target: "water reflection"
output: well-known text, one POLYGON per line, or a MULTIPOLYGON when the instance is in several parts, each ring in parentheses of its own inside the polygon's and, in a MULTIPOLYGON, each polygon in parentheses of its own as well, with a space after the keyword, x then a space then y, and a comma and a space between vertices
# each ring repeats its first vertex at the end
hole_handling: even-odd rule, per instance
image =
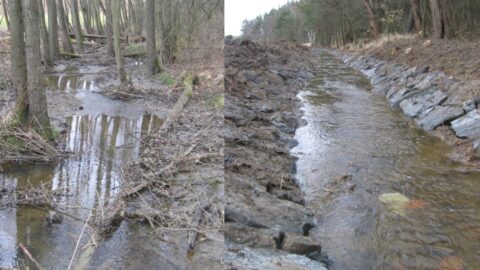
POLYGON ((24 165, 7 168, 0 175, 0 184, 2 188, 0 198, 0 268, 19 268, 32 267, 22 252, 17 249, 20 243, 24 244, 38 261, 48 269, 65 269, 71 256, 83 224, 82 220, 86 219, 91 209, 101 209, 106 206, 113 195, 117 192, 122 180, 122 166, 134 160, 140 154, 140 138, 161 124, 161 119, 151 115, 142 115, 136 119, 100 114, 92 115, 73 116, 68 119, 69 129, 66 136, 66 150, 78 154, 54 166, 38 165, 24 165), (14 192, 18 189, 25 189, 29 184, 36 186, 42 185, 61 194, 56 199, 61 211, 79 220, 64 218, 61 224, 52 224, 47 221, 48 211, 29 207, 10 207, 3 205, 15 200, 14 192))

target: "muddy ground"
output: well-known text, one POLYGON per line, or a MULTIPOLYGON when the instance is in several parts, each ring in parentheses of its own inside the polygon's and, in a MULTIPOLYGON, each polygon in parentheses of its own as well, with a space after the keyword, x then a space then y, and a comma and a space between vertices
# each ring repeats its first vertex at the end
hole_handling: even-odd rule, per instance
POLYGON ((300 101, 296 96, 308 79, 313 76, 307 50, 300 47, 284 44, 266 46, 247 40, 235 40, 227 38, 226 43, 225 125, 224 129, 225 145, 225 175, 226 179, 225 196, 225 231, 226 245, 225 262, 230 269, 258 269, 276 264, 281 269, 323 269, 321 246, 309 237, 309 231, 317 223, 312 210, 306 207, 303 194, 295 177, 295 159, 289 152, 297 143, 293 138, 297 128, 304 124, 301 120, 300 101))
MULTIPOLYGON (((172 108, 184 89, 184 79, 189 76, 194 77, 193 93, 189 101, 169 128, 152 130, 141 139, 140 155, 135 162, 125 167, 120 195, 105 202, 97 212, 103 212, 104 208, 115 214, 112 219, 107 215, 97 215, 90 220, 90 240, 78 255, 75 262, 88 269, 128 269, 142 265, 147 269, 222 269, 223 233, 221 232, 223 223, 223 140, 222 136, 223 116, 223 65, 168 65, 160 75, 150 78, 146 76, 142 57, 125 57, 126 71, 134 86, 127 89, 119 89, 114 59, 108 56, 103 45, 90 43, 81 58, 65 59, 57 61, 54 67, 44 68, 44 81, 51 119, 59 134, 57 144, 61 151, 66 146, 63 142, 65 134, 69 130, 67 118, 73 115, 92 114, 122 115, 131 113, 128 108, 140 108, 141 112, 150 114, 164 120, 168 118, 172 108), (64 79, 72 74, 80 74, 89 92, 102 95, 88 103, 89 96, 68 91, 83 86, 69 85, 79 79, 75 77, 64 79), (109 111, 109 106, 103 105, 108 102, 126 102, 126 111, 109 111)), ((0 110, 7 110, 14 102, 14 92, 9 80, 10 74, 9 37, 4 32, 0 39, 0 52, 2 61, 0 81, 0 110)))

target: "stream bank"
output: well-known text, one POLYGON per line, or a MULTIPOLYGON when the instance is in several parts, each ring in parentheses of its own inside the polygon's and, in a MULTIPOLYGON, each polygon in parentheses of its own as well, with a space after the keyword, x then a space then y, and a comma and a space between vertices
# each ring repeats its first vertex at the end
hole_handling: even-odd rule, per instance
POLYGON ((266 45, 247 40, 239 40, 226 37, 225 121, 224 129, 225 147, 225 236, 226 246, 225 261, 229 269, 318 269, 324 269, 323 258, 320 245, 309 236, 310 231, 317 223, 314 211, 305 205, 304 195, 295 176, 296 170, 296 159, 289 152, 297 143, 294 139, 295 130, 305 123, 301 121, 300 102, 296 95, 313 75, 309 67, 310 63, 306 49, 288 44, 266 45))
POLYGON ((455 146, 456 151, 452 152, 451 156, 452 160, 467 163, 480 169, 480 94, 478 90, 478 81, 457 79, 451 76, 447 76, 444 72, 433 70, 426 64, 415 67, 411 67, 386 61, 380 60, 370 55, 352 54, 345 52, 338 51, 334 53, 351 67, 361 71, 370 78, 374 86, 372 92, 386 96, 392 107, 399 107, 405 115, 413 119, 418 126, 426 131, 431 132, 449 144, 455 146))

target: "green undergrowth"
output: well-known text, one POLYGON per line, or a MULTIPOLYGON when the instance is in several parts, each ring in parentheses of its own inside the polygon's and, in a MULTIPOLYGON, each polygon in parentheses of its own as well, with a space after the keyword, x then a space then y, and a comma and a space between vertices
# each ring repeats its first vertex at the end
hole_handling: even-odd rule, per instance
POLYGON ((225 107, 224 106, 224 95, 222 94, 216 94, 208 100, 207 105, 209 108, 213 108, 217 109, 225 107))
POLYGON ((170 87, 173 87, 175 84, 175 79, 169 74, 165 72, 163 72, 156 75, 156 79, 160 81, 161 83, 170 87))

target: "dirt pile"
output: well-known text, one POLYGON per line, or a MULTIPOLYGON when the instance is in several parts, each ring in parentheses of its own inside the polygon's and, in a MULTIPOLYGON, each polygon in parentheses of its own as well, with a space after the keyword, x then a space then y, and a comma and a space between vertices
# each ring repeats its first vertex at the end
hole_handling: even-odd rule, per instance
POLYGON ((321 269, 324 265, 311 259, 320 256, 320 246, 309 238, 309 230, 317 224, 313 212, 305 206, 303 195, 295 178, 295 158, 290 155, 289 151, 297 142, 293 139, 295 131, 301 124, 300 102, 295 96, 308 79, 313 76, 305 49, 288 44, 270 45, 266 46, 247 40, 235 40, 227 38, 226 43, 225 116, 224 134, 225 142, 225 225, 226 250, 225 261, 229 267, 263 268, 279 262, 282 266, 278 269, 321 269))

